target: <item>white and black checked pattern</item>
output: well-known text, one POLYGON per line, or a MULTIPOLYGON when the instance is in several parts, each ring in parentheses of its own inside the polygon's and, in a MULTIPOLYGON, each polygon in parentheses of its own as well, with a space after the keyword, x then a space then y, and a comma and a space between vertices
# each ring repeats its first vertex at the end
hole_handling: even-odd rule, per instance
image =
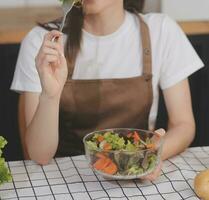
POLYGON ((13 182, 4 185, 0 187, 0 199, 5 200, 14 200, 18 199, 23 200, 91 200, 110 200, 108 199, 119 200, 159 200, 163 199, 176 200, 185 199, 190 200, 194 200, 198 199, 193 190, 193 181, 196 174, 200 171, 209 168, 209 147, 198 147, 194 148, 190 148, 182 154, 175 157, 164 162, 163 171, 162 175, 155 182, 140 182, 139 180, 123 181, 118 181, 114 180, 108 181, 96 174, 89 168, 84 156, 58 158, 53 160, 50 165, 42 167, 31 161, 22 161, 8 162, 8 166, 12 173, 13 177, 13 182))

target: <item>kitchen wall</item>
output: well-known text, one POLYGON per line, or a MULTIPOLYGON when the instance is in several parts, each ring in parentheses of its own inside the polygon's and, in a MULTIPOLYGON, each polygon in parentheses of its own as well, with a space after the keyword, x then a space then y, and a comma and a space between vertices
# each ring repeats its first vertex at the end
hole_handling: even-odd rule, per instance
MULTIPOLYGON (((28 6, 41 5, 45 6, 50 5, 60 5, 60 2, 57 0, 0 0, 0 8, 7 7, 15 7, 28 6)), ((162 0, 146 0, 146 3, 145 10, 150 11, 150 10, 155 11, 160 11, 160 1, 162 0)))
POLYGON ((0 8, 10 7, 14 7, 31 6, 37 6, 37 5, 41 6, 56 5, 60 5, 59 1, 57 0, 0 0, 0 8))
MULTIPOLYGON (((162 12, 169 14, 172 18, 183 21, 194 20, 192 21, 201 20, 209 20, 209 0, 161 0, 161 8, 162 12)), ((153 0, 154 3, 155 0, 153 0)))
MULTIPOLYGON (((209 0, 145 0, 146 4, 145 5, 145 12, 160 12, 160 11, 167 14, 171 17, 177 20, 185 21, 194 20, 209 20, 209 0)), ((57 0, 0 0, 0 8, 9 7, 33 6, 37 6, 60 5, 60 2, 57 0)))
POLYGON ((160 12, 161 10, 161 0, 145 0, 145 6, 144 11, 147 12, 160 12))
POLYGON ((204 20, 209 21, 209 0, 145 0, 145 12, 162 12, 167 14, 174 19, 178 20, 179 21, 195 21, 199 20, 204 21, 204 20))

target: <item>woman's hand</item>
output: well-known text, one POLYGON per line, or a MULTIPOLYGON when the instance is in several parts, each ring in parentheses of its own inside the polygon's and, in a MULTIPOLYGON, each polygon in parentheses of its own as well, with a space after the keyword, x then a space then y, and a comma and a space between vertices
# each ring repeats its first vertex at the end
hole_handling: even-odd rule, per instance
POLYGON ((158 165, 154 171, 146 176, 141 178, 143 180, 153 181, 157 179, 161 174, 161 170, 163 165, 163 163, 161 159, 158 165))
POLYGON ((63 88, 67 78, 68 71, 67 64, 66 60, 64 56, 64 49, 62 33, 58 31, 53 30, 44 36, 44 40, 41 47, 35 60, 36 61, 36 65, 39 75, 42 87, 42 95, 48 97, 46 98, 60 97, 63 88), (57 38, 56 42, 53 41, 53 38, 57 38))
MULTIPOLYGON (((161 159, 158 165, 154 171, 146 176, 141 178, 143 180, 153 181, 157 179, 161 174, 161 170, 163 165, 163 161, 161 159)), ((156 135, 153 139, 154 139, 154 141, 156 136, 156 140, 160 137, 164 137, 165 133, 166 133, 164 129, 159 129, 155 131, 156 135)))

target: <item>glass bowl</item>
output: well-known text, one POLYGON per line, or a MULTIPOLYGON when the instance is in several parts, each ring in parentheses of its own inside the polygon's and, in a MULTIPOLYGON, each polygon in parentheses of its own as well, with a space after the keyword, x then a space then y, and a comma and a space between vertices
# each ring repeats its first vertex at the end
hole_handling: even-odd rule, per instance
POLYGON ((86 135, 83 139, 84 144, 85 148, 85 155, 88 162, 91 168, 97 173, 101 175, 105 178, 112 179, 134 179, 142 177, 147 175, 153 171, 159 163, 160 159, 163 142, 163 138, 154 132, 145 130, 128 128, 114 128, 112 129, 106 129, 92 132, 86 135))

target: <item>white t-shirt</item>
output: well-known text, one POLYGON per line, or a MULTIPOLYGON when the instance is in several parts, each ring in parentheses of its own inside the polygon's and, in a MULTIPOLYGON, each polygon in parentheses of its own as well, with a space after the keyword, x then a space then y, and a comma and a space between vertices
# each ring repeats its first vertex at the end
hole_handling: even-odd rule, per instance
MULTIPOLYGON (((75 69, 73 75, 73 79, 95 79, 118 78, 136 77, 142 74, 142 54, 140 30, 138 18, 133 14, 126 12, 125 19, 123 23, 116 32, 105 36, 95 36, 83 30, 83 41, 81 46, 81 50, 76 61, 75 69)), ((150 13, 150 14, 141 15, 148 25, 150 32, 152 51, 152 63, 153 78, 152 82, 153 86, 153 102, 149 118, 149 128, 153 129, 155 124, 157 113, 159 95, 158 86, 163 90, 173 86, 190 75, 194 72, 203 67, 203 64, 183 32, 176 23, 167 16, 163 14, 150 13)), ((35 58, 43 40, 44 34, 48 32, 40 27, 35 27, 27 35, 22 42, 11 89, 18 91, 41 92, 41 86, 38 74, 35 65, 35 58)))

